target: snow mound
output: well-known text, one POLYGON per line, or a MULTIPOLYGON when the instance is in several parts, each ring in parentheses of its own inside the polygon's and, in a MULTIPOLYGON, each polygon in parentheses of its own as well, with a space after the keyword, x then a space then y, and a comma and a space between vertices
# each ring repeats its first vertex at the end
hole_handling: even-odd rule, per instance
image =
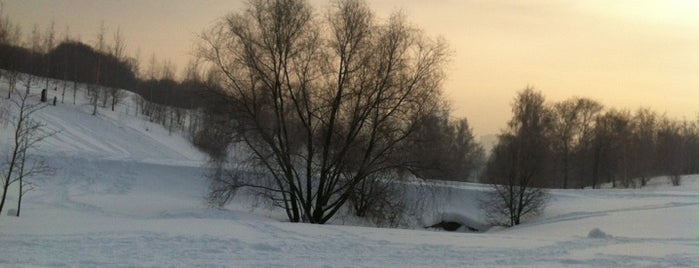
POLYGON ((589 232, 587 237, 589 238, 596 239, 605 239, 613 237, 600 229, 598 228, 594 228, 589 232))
POLYGON ((450 212, 446 213, 443 213, 436 218, 441 219, 436 223, 428 227, 433 228, 443 229, 449 231, 472 232, 480 232, 484 231, 488 229, 488 225, 461 213, 455 212, 450 212))

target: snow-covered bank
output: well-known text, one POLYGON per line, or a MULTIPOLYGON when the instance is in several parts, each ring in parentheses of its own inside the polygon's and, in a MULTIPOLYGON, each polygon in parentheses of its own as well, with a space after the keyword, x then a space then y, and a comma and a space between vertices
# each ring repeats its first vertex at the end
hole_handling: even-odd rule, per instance
POLYGON ((687 194, 665 195, 663 200, 655 199, 659 192, 649 191, 642 196, 622 190, 617 192, 620 196, 598 194, 570 196, 559 208, 576 206, 578 210, 544 219, 509 230, 475 234, 340 226, 285 223, 257 217, 244 212, 212 210, 196 206, 196 197, 176 193, 166 194, 190 201, 166 205, 159 203, 141 203, 148 193, 129 192, 121 195, 131 196, 134 208, 122 207, 117 202, 91 203, 83 197, 82 206, 50 205, 35 200, 22 218, 3 217, 0 226, 0 266, 18 267, 27 266, 115 266, 120 267, 149 266, 274 267, 488 267, 511 266, 546 267, 576 266, 581 267, 695 267, 699 264, 699 238, 695 229, 699 206, 690 204, 698 199, 687 194), (596 208, 595 199, 603 199, 617 209, 596 208), (605 237, 587 236, 596 226, 607 233, 605 237), (628 198, 641 199, 646 206, 624 205, 628 198))
MULTIPOLYGON (((488 187, 476 184, 446 183, 430 189, 422 222, 415 225, 416 230, 342 226, 342 218, 333 225, 316 225, 289 223, 258 216, 267 213, 263 208, 250 212, 248 204, 233 204, 226 210, 209 208, 204 200, 208 185, 204 176, 207 170, 200 167, 206 157, 175 133, 171 135, 163 128, 133 115, 133 110, 119 109, 115 112, 101 110, 100 116, 91 116, 89 107, 78 103, 47 107, 38 115, 50 128, 61 131, 41 145, 39 153, 56 169, 55 174, 35 178, 36 189, 25 196, 21 218, 0 214, 0 267, 352 267, 494 267, 509 266, 544 267, 699 267, 699 176, 685 176, 682 187, 672 187, 661 177, 642 189, 553 190, 551 203, 540 217, 515 228, 495 229, 482 233, 426 231, 420 225, 448 219, 466 221, 475 226, 485 225, 477 200, 488 187)), ((11 210, 16 202, 15 195, 9 195, 8 205, 11 210)), ((5 82, 0 80, 0 96, 6 89, 5 82)))

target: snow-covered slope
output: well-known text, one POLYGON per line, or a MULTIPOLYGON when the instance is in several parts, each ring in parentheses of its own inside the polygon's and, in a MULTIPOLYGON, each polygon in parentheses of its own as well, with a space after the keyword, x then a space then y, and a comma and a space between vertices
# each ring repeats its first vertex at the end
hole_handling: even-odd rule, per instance
POLYGON ((91 116, 91 107, 83 105, 77 107, 70 104, 64 104, 56 106, 49 106, 41 111, 36 117, 47 124, 47 128, 59 131, 58 135, 53 136, 42 145, 42 154, 73 156, 81 158, 104 159, 168 164, 173 165, 193 165, 198 166, 205 157, 185 139, 177 134, 171 135, 160 125, 146 121, 139 117, 134 116, 135 106, 131 100, 135 94, 128 94, 127 103, 119 105, 117 111, 99 110, 99 116, 91 116))
MULTIPOLYGON (((491 230, 484 233, 467 233, 288 223, 257 216, 265 211, 248 211, 246 204, 233 204, 230 211, 209 208, 203 201, 207 188, 204 168, 199 167, 206 158, 181 137, 134 115, 133 103, 127 102, 115 112, 100 110, 100 116, 92 116, 84 100, 78 100, 80 105, 64 104, 41 111, 38 117, 59 133, 45 142, 38 151, 56 170, 55 174, 35 178, 36 189, 25 196, 21 218, 0 215, 0 267, 370 267, 490 267, 513 266, 540 267, 699 267, 699 176, 685 176, 682 187, 671 187, 660 177, 645 189, 553 190, 550 205, 540 217, 515 228, 491 230)), ((445 183, 431 190, 429 212, 424 215, 426 223, 450 217, 476 225, 485 223, 477 201, 487 188, 477 184, 445 183)), ((17 195, 11 194, 8 209, 14 209, 17 195)), ((5 81, 0 81, 0 97, 8 90, 5 81)), ((3 138, 0 142, 5 147, 9 141, 3 138)), ((7 108, 4 98, 0 104, 7 108)))

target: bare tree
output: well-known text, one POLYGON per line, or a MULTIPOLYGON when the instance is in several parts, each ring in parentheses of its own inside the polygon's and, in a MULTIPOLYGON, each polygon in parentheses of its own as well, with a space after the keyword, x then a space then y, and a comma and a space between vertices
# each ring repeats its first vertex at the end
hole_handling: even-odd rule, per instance
POLYGON ((115 106, 124 100, 125 96, 125 92, 115 87, 110 87, 109 90, 109 94, 111 98, 111 110, 115 112, 115 106))
MULTIPOLYGON (((585 159, 581 154, 585 153, 589 146, 594 118, 602 109, 601 105, 594 101, 583 98, 572 98, 558 103, 554 104, 552 108, 553 115, 552 138, 554 152, 560 160, 560 173, 563 177, 562 186, 564 189, 569 187, 573 172, 572 168, 578 167, 578 171, 584 169, 579 166, 585 163, 585 159)), ((575 178, 582 185, 582 178, 575 178)), ((577 174, 583 173, 579 171, 577 174)))
POLYGON ((10 99, 12 95, 15 90, 21 74, 18 69, 20 68, 14 68, 12 67, 17 67, 21 63, 15 62, 13 62, 7 70, 1 71, 0 72, 0 78, 4 75, 7 79, 8 84, 8 88, 7 99, 10 99))
POLYGON ((686 122, 685 133, 686 138, 687 136, 686 157, 687 167, 686 174, 694 174, 699 173, 699 115, 696 121, 692 122, 686 122))
POLYGON ((554 122, 553 126, 554 146, 556 150, 560 154, 561 158, 563 181, 563 189, 568 188, 568 184, 570 171, 570 163, 571 153, 575 144, 572 143, 575 141, 574 137, 577 133, 577 128, 579 128, 579 115, 580 107, 575 99, 571 99, 557 103, 553 106, 554 122))
POLYGON ((466 119, 450 120, 448 110, 442 108, 428 116, 419 126, 402 156, 406 159, 411 159, 410 171, 417 177, 430 180, 468 181, 473 177, 483 161, 484 153, 482 147, 476 143, 466 119))
POLYGON ((628 111, 622 111, 613 109, 597 117, 596 120, 593 141, 594 147, 593 170, 592 184, 594 188, 598 183, 602 182, 601 178, 606 178, 606 182, 611 182, 613 187, 616 187, 619 181, 627 185, 629 178, 629 145, 626 141, 631 134, 630 117, 628 111))
POLYGON ((572 167, 576 169, 578 177, 578 187, 584 187, 590 185, 591 180, 592 166, 594 156, 593 143, 594 139, 595 121, 596 117, 600 114, 604 107, 599 102, 585 98, 579 98, 577 101, 579 105, 578 123, 578 127, 574 142, 576 147, 572 155, 573 162, 572 167))
POLYGON ((403 166, 393 156, 413 132, 418 122, 434 109, 439 95, 447 49, 443 41, 428 39, 416 29, 410 27, 402 14, 394 14, 383 25, 376 21, 365 2, 352 0, 336 2, 323 21, 316 17, 308 3, 300 0, 273 1, 269 0, 253 0, 245 12, 230 15, 203 35, 203 57, 217 68, 223 78, 220 86, 228 91, 234 109, 239 137, 250 152, 257 168, 264 172, 270 183, 246 180, 237 184, 223 185, 231 191, 241 187, 264 188, 273 193, 272 202, 284 208, 290 221, 296 222, 327 223, 347 201, 358 184, 375 174, 403 166))
POLYGON ((39 27, 37 24, 34 24, 30 35, 28 37, 27 35, 26 46, 33 52, 40 52, 41 48, 41 35, 39 27))
POLYGON ((28 75, 25 81, 26 89, 24 92, 17 90, 14 95, 10 100, 14 108, 14 117, 11 121, 13 126, 12 144, 1 175, 2 183, 2 197, 0 200, 0 214, 1 214, 5 204, 9 187, 13 183, 19 183, 18 202, 16 216, 20 215, 22 196, 32 187, 28 187, 27 179, 36 175, 49 172, 50 168, 42 161, 38 160, 31 156, 31 151, 37 148, 40 142, 52 135, 56 133, 54 132, 45 130, 44 124, 32 118, 33 114, 45 107, 45 103, 31 101, 29 88, 31 83, 32 77, 28 75))
POLYGON ((144 80, 144 76, 142 73, 143 71, 141 65, 142 61, 141 54, 141 50, 140 46, 137 46, 133 56, 130 60, 132 61, 131 64, 135 77, 139 79, 144 80))
POLYGON ((690 159, 688 156, 692 150, 691 141, 694 137, 691 128, 691 124, 685 122, 681 123, 665 119, 659 123, 657 137, 657 157, 656 161, 658 162, 660 171, 668 177, 671 183, 675 186, 681 185, 681 175, 688 173, 690 165, 690 159))
POLYGON ((161 67, 159 68, 160 72, 160 79, 170 80, 174 80, 177 69, 177 67, 170 59, 166 59, 161 62, 161 67))
POLYGON ((454 176, 462 180, 471 181, 475 178, 476 172, 484 163, 485 153, 483 147, 476 142, 471 129, 466 118, 462 118, 453 123, 455 128, 451 142, 452 146, 448 153, 453 155, 455 164, 456 176, 454 176))
MULTIPOLYGON (((165 97, 163 110, 163 116, 167 117, 163 125, 167 127, 169 135, 171 135, 174 129, 175 123, 175 118, 177 110, 175 107, 170 106, 173 100, 172 93, 173 88, 168 88, 165 97)), ((166 80, 173 81, 175 78, 176 69, 176 65, 169 59, 162 60, 161 75, 162 75, 161 79, 166 80)))
MULTIPOLYGON (((114 34, 113 40, 113 44, 110 51, 110 54, 119 61, 125 61, 125 56, 126 44, 119 28, 117 30, 114 34)), ((111 99, 111 110, 114 111, 117 104, 122 101, 125 96, 124 92, 114 86, 108 88, 108 95, 111 99)))
MULTIPOLYGON (((61 63, 61 67, 63 74, 62 90, 61 97, 61 102, 63 105, 64 101, 68 82, 69 66, 70 59, 69 56, 64 56, 61 63)), ((69 42, 70 40, 70 30, 69 26, 66 26, 64 32, 63 42, 69 42)), ((76 79, 78 78, 73 78, 76 79)))
MULTIPOLYGON (((78 74, 78 66, 77 64, 73 64, 72 69, 67 66, 65 66, 66 70, 65 71, 67 74, 70 70, 72 73, 73 78, 72 89, 73 105, 77 104, 76 103, 77 91, 78 77, 77 72, 78 74)), ((70 53, 71 57, 75 54, 73 49, 71 49, 70 53)), ((79 37, 75 39, 79 41, 79 37)), ((66 29, 67 32, 70 29, 66 29)), ((66 58, 67 61, 70 58, 66 58)))
MULTIPOLYGON (((102 57, 101 53, 105 52, 105 27, 104 22, 101 22, 99 30, 97 34, 96 39, 95 47, 97 51, 97 66, 95 72, 95 77, 94 84, 88 85, 87 90, 87 94, 91 104, 93 108, 92 115, 97 115, 97 110, 101 97, 105 95, 102 89, 101 83, 103 82, 103 74, 105 70, 103 70, 102 57)), ((107 106, 105 101, 103 106, 107 106)))
POLYGON ((160 78, 161 76, 160 74, 161 72, 159 68, 158 61, 156 56, 154 52, 149 59, 147 72, 145 75, 147 79, 154 80, 160 78))
POLYGON ((519 93, 513 105, 513 117, 508 124, 508 129, 500 135, 498 143, 493 150, 487 169, 486 175, 492 186, 492 191, 482 203, 482 206, 493 223, 504 224, 510 226, 518 225, 524 217, 535 214, 544 209, 548 196, 547 191, 540 187, 544 186, 543 175, 544 169, 550 160, 550 142, 548 137, 552 122, 551 113, 544 103, 544 98, 542 94, 527 88, 519 93))
POLYGON ((121 32, 120 27, 118 27, 113 36, 113 43, 110 51, 112 55, 113 56, 118 59, 123 59, 125 56, 126 47, 127 47, 123 36, 121 32))
MULTIPOLYGON (((348 203, 351 205, 351 209, 355 216, 366 218, 371 221, 377 226, 384 226, 397 227, 401 222, 403 215, 407 212, 408 206, 405 193, 400 184, 398 184, 397 174, 382 174, 378 173, 370 176, 358 183, 349 197, 348 203)), ((415 198, 425 198, 423 195, 415 198)))
MULTIPOLYGON (((77 78, 74 82, 73 80, 73 102, 74 106, 76 104, 77 90, 77 83, 78 85, 77 78)), ((75 66, 74 69, 77 69, 75 66)))
POLYGON ((8 86, 8 92, 7 99, 10 99, 12 94, 16 90, 16 86, 20 76, 20 72, 15 69, 13 70, 7 70, 3 73, 7 76, 8 86))
MULTIPOLYGON (((32 31, 30 36, 28 36, 26 46, 30 49, 31 53, 31 57, 27 60, 30 65, 29 72, 35 74, 40 73, 41 69, 39 64, 35 64, 38 60, 33 59, 42 53, 42 39, 40 30, 38 25, 34 24, 32 31)), ((32 81, 32 78, 27 80, 32 81)))
POLYGON ((201 64, 200 59, 193 59, 195 60, 190 60, 184 70, 184 74, 183 79, 185 81, 202 81, 202 75, 201 64))
POLYGON ((657 126, 658 117, 656 113, 647 108, 643 108, 636 111, 632 121, 632 135, 627 139, 631 142, 629 154, 631 161, 632 178, 639 178, 641 187, 645 186, 650 178, 656 174, 655 165, 656 142, 657 126))
POLYGON ((45 89, 49 90, 50 75, 51 59, 49 52, 54 48, 56 44, 55 21, 52 20, 48 27, 46 28, 46 32, 43 39, 43 45, 42 54, 44 58, 43 63, 43 74, 45 78, 45 89))

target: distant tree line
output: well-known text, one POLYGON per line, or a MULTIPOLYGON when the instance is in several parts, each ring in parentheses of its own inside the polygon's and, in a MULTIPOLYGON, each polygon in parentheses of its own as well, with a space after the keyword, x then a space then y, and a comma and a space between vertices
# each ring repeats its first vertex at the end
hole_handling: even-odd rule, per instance
POLYGON ((523 154, 530 158, 534 155, 538 156, 537 186, 552 188, 577 188, 588 187, 597 188, 603 183, 610 183, 615 187, 643 187, 652 176, 674 176, 699 172, 699 118, 695 121, 675 120, 646 108, 640 108, 633 112, 614 108, 606 108, 598 102, 590 99, 577 97, 554 103, 546 103, 543 94, 530 88, 519 93, 513 113, 529 112, 538 120, 533 124, 515 117, 508 125, 511 130, 513 123, 522 123, 520 133, 509 130, 500 134, 498 142, 488 162, 487 178, 501 177, 502 168, 497 168, 500 162, 506 162, 504 156, 508 142, 527 134, 538 133, 540 141, 537 145, 526 150, 523 154), (537 100, 536 105, 525 106, 531 98, 537 100))
POLYGON ((9 44, 0 44, 0 68, 7 71, 12 71, 55 79, 87 84, 94 84, 99 81, 99 86, 113 88, 125 89, 137 93, 147 100, 154 103, 190 109, 201 107, 207 103, 207 97, 211 95, 206 92, 208 85, 200 81, 190 80, 180 82, 171 77, 139 79, 136 73, 137 65, 132 58, 120 59, 107 53, 101 52, 82 42, 69 40, 61 43, 47 53, 43 53, 20 46, 9 44), (98 69, 103 70, 98 81, 96 79, 98 69))
POLYGON ((42 32, 36 24, 24 41, 19 26, 13 23, 7 15, 0 14, 0 70, 0 77, 16 78, 20 74, 28 74, 47 78, 45 85, 49 90, 61 86, 57 81, 49 88, 49 80, 59 80, 95 86, 100 91, 95 102, 105 107, 118 103, 119 97, 115 91, 122 89, 137 93, 149 102, 188 109, 203 107, 213 95, 204 90, 208 85, 202 81, 201 68, 196 64, 187 67, 185 77, 180 81, 175 79, 175 67, 170 61, 157 62, 153 55, 147 74, 141 74, 139 55, 131 58, 125 54, 126 44, 120 30, 115 30, 111 42, 107 40, 104 25, 100 26, 94 45, 89 45, 69 36, 69 29, 66 28, 65 36, 59 42, 53 22, 42 32))
POLYGON ((641 108, 633 112, 611 108, 606 109, 596 101, 584 98, 573 98, 554 103, 547 103, 543 94, 531 88, 527 88, 518 94, 512 108, 513 116, 505 130, 499 135, 497 144, 492 150, 483 179, 493 184, 493 194, 487 202, 486 210, 500 223, 511 225, 519 224, 522 216, 534 214, 542 209, 546 199, 546 188, 597 188, 604 183, 609 183, 613 187, 644 187, 652 177, 667 176, 673 185, 680 185, 681 175, 699 173, 699 121, 672 120, 647 108, 641 108))

